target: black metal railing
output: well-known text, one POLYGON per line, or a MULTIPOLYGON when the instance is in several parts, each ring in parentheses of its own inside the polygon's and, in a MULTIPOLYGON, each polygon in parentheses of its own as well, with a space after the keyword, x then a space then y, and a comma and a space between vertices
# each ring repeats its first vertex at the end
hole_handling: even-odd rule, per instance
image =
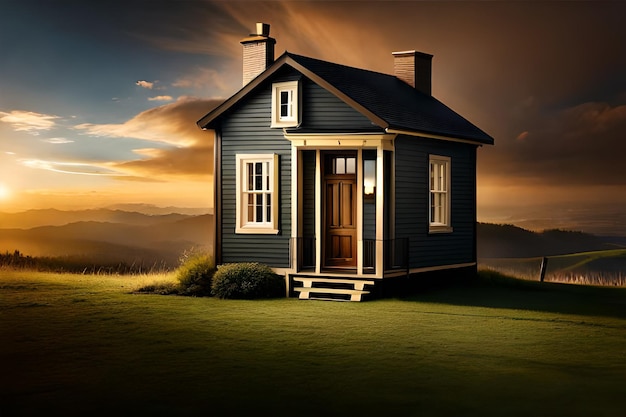
POLYGON ((315 237, 300 237, 296 239, 296 245, 298 264, 298 271, 306 270, 315 269, 316 263, 316 256, 315 237))
MULTIPOLYGON (((409 242, 408 238, 397 238, 395 239, 391 239, 383 240, 383 265, 384 271, 408 269, 409 242)), ((363 260, 364 272, 369 272, 375 270, 376 262, 376 244, 377 240, 373 239, 365 239, 363 247, 363 260)))
MULTIPOLYGON (((394 271, 408 269, 409 245, 409 238, 397 238, 391 239, 383 240, 383 265, 384 271, 394 271)), ((297 250, 298 271, 309 270, 315 269, 316 265, 316 237, 300 237, 295 239, 295 245, 291 246, 297 250)), ((363 239, 363 272, 373 274, 376 270, 376 262, 377 240, 373 239, 363 239)))
POLYGON ((372 239, 363 239, 363 269, 364 273, 375 273, 376 265, 376 240, 372 239))

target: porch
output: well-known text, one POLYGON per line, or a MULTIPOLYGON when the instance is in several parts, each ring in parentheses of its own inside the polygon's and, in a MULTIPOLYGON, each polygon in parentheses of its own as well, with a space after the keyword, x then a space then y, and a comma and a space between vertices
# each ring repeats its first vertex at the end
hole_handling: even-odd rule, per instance
POLYGON ((289 295, 305 299, 327 300, 338 301, 361 301, 368 298, 375 297, 377 289, 385 278, 390 278, 408 275, 409 240, 407 238, 382 240, 366 239, 359 245, 361 258, 357 268, 335 267, 321 267, 321 263, 316 261, 316 239, 312 237, 292 238, 291 245, 296 254, 292 259, 296 259, 298 263, 292 267, 293 273, 288 274, 289 295))
POLYGON ((346 299, 357 301, 370 294, 379 280, 392 276, 406 275, 408 271, 408 239, 395 239, 394 223, 394 135, 371 133, 345 135, 337 134, 291 133, 284 134, 292 144, 291 165, 291 225, 289 286, 290 294, 298 294, 300 298, 346 299))

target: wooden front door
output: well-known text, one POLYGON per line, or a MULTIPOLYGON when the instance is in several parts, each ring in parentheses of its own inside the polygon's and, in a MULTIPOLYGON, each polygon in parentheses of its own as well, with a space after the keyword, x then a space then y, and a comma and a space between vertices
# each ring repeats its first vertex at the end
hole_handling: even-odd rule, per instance
POLYGON ((325 204, 324 208, 325 234, 324 265, 328 267, 343 268, 355 268, 357 263, 357 218, 356 155, 346 154, 327 155, 325 159, 324 194, 325 204))

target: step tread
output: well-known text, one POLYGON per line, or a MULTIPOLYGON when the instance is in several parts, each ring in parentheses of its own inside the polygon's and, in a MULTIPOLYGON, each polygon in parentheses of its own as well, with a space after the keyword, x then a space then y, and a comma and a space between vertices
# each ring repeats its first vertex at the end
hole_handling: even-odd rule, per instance
POLYGON ((307 278, 301 277, 294 277, 293 280, 300 282, 315 282, 338 283, 343 283, 348 284, 355 283, 359 283, 371 285, 375 285, 375 281, 358 279, 343 279, 325 278, 305 277, 307 278))
POLYGON ((370 292, 365 290, 343 289, 328 288, 316 287, 294 287, 294 291, 302 292, 317 293, 324 293, 347 294, 369 294, 370 292))

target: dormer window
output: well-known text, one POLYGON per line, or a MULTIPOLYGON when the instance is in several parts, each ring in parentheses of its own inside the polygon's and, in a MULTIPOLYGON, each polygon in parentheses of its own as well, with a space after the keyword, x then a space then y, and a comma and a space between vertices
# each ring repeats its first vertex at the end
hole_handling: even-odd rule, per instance
POLYGON ((293 127, 297 126, 299 122, 298 117, 299 113, 298 98, 298 81, 289 81, 291 82, 274 83, 272 86, 272 114, 271 127, 293 127))

